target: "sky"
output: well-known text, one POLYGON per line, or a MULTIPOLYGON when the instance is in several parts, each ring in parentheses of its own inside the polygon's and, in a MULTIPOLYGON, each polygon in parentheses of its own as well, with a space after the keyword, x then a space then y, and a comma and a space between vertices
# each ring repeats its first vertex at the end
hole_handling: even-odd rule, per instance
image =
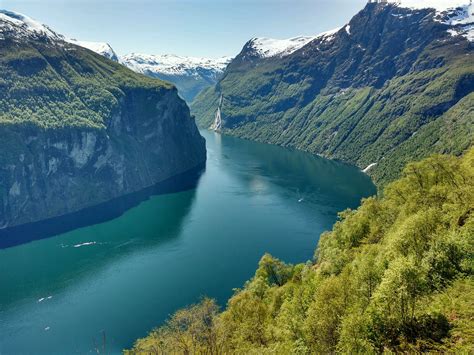
POLYGON ((314 35, 343 25, 349 21, 352 16, 364 7, 366 0, 114 0, 0 0, 0 8, 22 13, 48 25, 54 30, 68 37, 80 40, 108 42, 119 55, 133 52, 151 54, 174 54, 188 56, 208 57, 233 56, 239 53, 245 43, 253 37, 288 38, 301 35, 314 35))

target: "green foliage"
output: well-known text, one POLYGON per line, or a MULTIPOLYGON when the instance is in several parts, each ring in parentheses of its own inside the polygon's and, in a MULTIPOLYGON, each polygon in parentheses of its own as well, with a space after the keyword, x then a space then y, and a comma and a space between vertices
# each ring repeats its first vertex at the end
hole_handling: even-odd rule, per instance
MULTIPOLYGON (((474 347, 474 147, 461 158, 438 155, 407 165, 401 178, 386 187, 383 197, 366 199, 356 211, 344 211, 332 230, 321 237, 314 263, 288 265, 266 254, 261 260, 254 277, 229 300, 226 310, 221 313, 210 312, 212 320, 207 322, 212 329, 198 327, 200 336, 212 333, 221 353, 256 354, 301 354, 406 352, 410 353, 427 352, 472 353, 474 347)), ((185 353, 182 339, 183 329, 173 326, 177 319, 192 318, 199 307, 207 308, 210 301, 206 300, 199 305, 180 311, 163 327, 137 342, 131 353, 141 353, 165 343, 162 353, 185 353)), ((203 340, 191 353, 215 353, 216 347, 203 340)))
POLYGON ((32 125, 46 129, 70 127, 85 127, 95 129, 103 129, 108 121, 120 108, 120 102, 128 91, 139 89, 162 95, 173 86, 159 80, 150 78, 137 74, 114 62, 83 48, 65 43, 55 43, 36 41, 26 41, 19 43, 5 39, 0 48, 0 124, 28 126, 32 125))
POLYGON ((206 298, 198 304, 177 312, 171 317, 165 326, 152 333, 148 338, 138 341, 133 351, 126 351, 125 353, 138 353, 161 354, 176 353, 191 354, 202 353, 215 354, 219 353, 221 349, 219 329, 219 324, 217 324, 217 317, 218 307, 214 301, 206 298))
MULTIPOLYGON (((258 141, 292 147, 330 158, 343 160, 364 168, 373 163, 377 164, 369 172, 378 186, 382 187, 399 177, 404 166, 411 161, 424 158, 434 153, 460 155, 474 143, 474 62, 472 58, 472 45, 467 40, 447 38, 445 28, 439 28, 439 24, 420 17, 423 13, 411 14, 407 24, 388 21, 394 14, 383 15, 366 9, 351 20, 351 37, 341 30, 330 45, 313 43, 287 57, 231 63, 219 83, 201 93, 193 102, 191 108, 201 126, 208 128, 214 119, 219 97, 223 95, 222 109, 223 133, 258 141), (380 21, 387 21, 384 28, 380 28, 380 21), (380 67, 382 63, 393 63, 385 68, 380 67), (367 35, 376 38, 367 43, 367 35), (399 47, 398 54, 392 51, 399 47)), ((390 8, 386 7, 380 11, 391 12, 390 8)))

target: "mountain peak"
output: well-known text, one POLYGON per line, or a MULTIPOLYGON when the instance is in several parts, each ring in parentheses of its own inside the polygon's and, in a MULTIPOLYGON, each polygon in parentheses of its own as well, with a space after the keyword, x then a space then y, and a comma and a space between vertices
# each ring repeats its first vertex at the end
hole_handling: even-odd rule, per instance
POLYGON ((336 29, 324 32, 317 35, 309 36, 299 36, 287 39, 279 39, 260 37, 253 38, 245 45, 246 52, 251 54, 253 56, 261 58, 280 57, 288 56, 306 45, 315 39, 319 38, 325 41, 331 39, 334 34, 340 30, 340 28, 336 28, 336 29))
POLYGON ((248 46, 253 52, 257 56, 262 58, 266 58, 278 56, 282 57, 290 54, 302 47, 311 41, 316 37, 314 36, 300 36, 287 39, 276 39, 272 38, 260 37, 253 38, 248 42, 248 46))
POLYGON ((436 21, 449 26, 448 32, 453 36, 462 36, 470 41, 474 41, 474 4, 468 0, 418 0, 401 0, 397 1, 389 1, 398 7, 411 9, 413 11, 425 9, 435 9, 434 19, 436 21))
POLYGON ((39 38, 46 38, 56 40, 64 40, 63 36, 55 32, 45 25, 25 15, 8 10, 0 9, 0 36, 4 37, 7 32, 14 38, 28 37, 39 38))
POLYGON ((114 61, 118 62, 119 60, 118 56, 117 55, 113 49, 108 43, 104 42, 82 41, 81 41, 74 39, 67 39, 67 42, 86 48, 103 56, 114 61))
POLYGON ((430 8, 434 9, 438 12, 443 12, 452 9, 469 6, 471 2, 468 0, 388 0, 387 3, 394 4, 398 6, 403 7, 414 9, 423 9, 430 8))
POLYGON ((211 70, 218 74, 222 73, 225 68, 232 58, 230 57, 223 57, 214 59, 210 58, 180 56, 172 54, 155 55, 135 53, 131 53, 121 57, 121 63, 138 72, 145 73, 158 73, 168 75, 179 75, 188 74, 197 70, 211 70))
POLYGON ((120 58, 120 63, 126 66, 136 72, 144 74, 151 77, 173 82, 176 86, 180 94, 186 101, 191 102, 200 91, 205 88, 216 83, 229 63, 232 59, 231 57, 209 58, 180 56, 172 54, 155 55, 135 53, 131 53, 120 58))

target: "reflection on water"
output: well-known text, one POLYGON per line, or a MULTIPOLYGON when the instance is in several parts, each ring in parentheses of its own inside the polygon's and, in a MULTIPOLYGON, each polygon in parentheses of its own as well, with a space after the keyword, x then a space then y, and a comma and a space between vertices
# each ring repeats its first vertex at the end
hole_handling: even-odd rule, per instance
POLYGON ((135 200, 136 206, 124 212, 120 207, 120 216, 110 220, 109 207, 96 210, 98 217, 106 216, 107 221, 76 229, 60 235, 0 250, 0 354, 61 354, 94 352, 94 343, 100 342, 104 331, 107 337, 107 352, 115 354, 132 345, 133 341, 161 323, 177 309, 197 301, 203 295, 215 298, 223 306, 234 288, 241 287, 253 274, 261 256, 267 251, 288 262, 301 262, 311 259, 320 233, 330 228, 336 219, 338 211, 358 205, 361 197, 372 195, 375 190, 368 177, 355 168, 291 150, 218 135, 207 131, 202 131, 207 141, 208 156, 206 170, 200 178, 193 179, 192 189, 175 193, 167 193, 135 200))
POLYGON ((195 189, 206 166, 203 165, 161 182, 155 185, 141 190, 74 213, 38 222, 5 229, 0 229, 0 249, 6 248, 49 237, 87 226, 104 222, 118 217, 128 210, 139 205, 142 202, 147 200, 151 196, 178 192, 188 190, 195 189))
POLYGON ((23 254, 28 257, 22 257, 15 253, 8 253, 0 254, 0 271, 5 271, 14 266, 15 272, 2 272, 0 276, 1 285, 10 285, 1 291, 0 298, 0 305, 6 308, 9 304, 24 298, 46 295, 51 293, 56 294, 65 287, 78 281, 79 278, 92 275, 104 266, 139 250, 158 247, 180 236, 182 224, 191 209, 195 196, 195 190, 189 190, 172 195, 155 197, 124 213, 119 219, 87 227, 67 233, 59 239, 49 239, 39 243, 26 246, 23 254))
POLYGON ((292 149, 286 149, 273 145, 262 144, 227 136, 223 136, 213 132, 214 137, 216 157, 222 169, 229 169, 250 188, 245 193, 265 192, 265 183, 272 185, 272 192, 275 192, 275 187, 279 187, 278 193, 289 199, 294 199, 300 202, 316 203, 320 206, 333 207, 337 212, 348 207, 356 207, 360 203, 361 191, 367 196, 375 194, 375 189, 367 175, 350 165, 326 159, 310 154, 292 149))

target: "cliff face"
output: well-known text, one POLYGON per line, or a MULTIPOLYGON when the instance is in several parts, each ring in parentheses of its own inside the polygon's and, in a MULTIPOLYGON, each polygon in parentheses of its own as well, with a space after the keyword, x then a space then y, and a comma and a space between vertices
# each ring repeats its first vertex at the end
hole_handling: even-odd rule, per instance
POLYGON ((16 29, 15 24, 0 20, 0 30, 4 25, 0 43, 0 164, 0 229, 68 214, 156 184, 173 176, 203 165, 206 159, 205 142, 200 135, 184 101, 178 97, 176 89, 167 83, 143 77, 90 51, 65 42, 47 33, 24 33, 25 27, 16 29))
POLYGON ((370 3, 344 27, 336 31, 319 36, 298 50, 286 56, 260 57, 249 51, 252 47, 250 42, 227 68, 221 80, 213 87, 200 94, 193 103, 192 110, 201 126, 209 127, 213 122, 220 98, 223 97, 221 107, 222 132, 245 138, 301 149, 330 158, 340 159, 358 165, 361 169, 375 163, 369 171, 379 185, 396 178, 406 162, 437 152, 459 154, 472 144, 474 137, 473 117, 474 63, 472 59, 473 44, 469 40, 469 23, 449 20, 467 15, 469 8, 441 14, 432 9, 413 10, 389 4, 370 3))

